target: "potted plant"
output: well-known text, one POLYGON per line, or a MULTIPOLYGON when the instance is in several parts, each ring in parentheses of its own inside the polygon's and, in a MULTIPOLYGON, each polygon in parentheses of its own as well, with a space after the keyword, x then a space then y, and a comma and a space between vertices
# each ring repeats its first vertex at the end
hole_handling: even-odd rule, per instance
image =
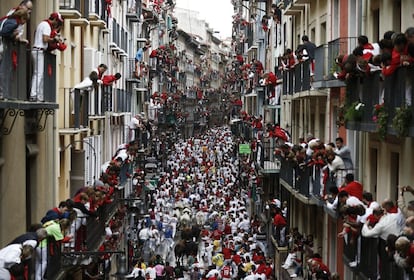
POLYGON ((366 105, 359 101, 357 101, 348 106, 350 107, 348 107, 346 110, 345 115, 344 114, 345 121, 360 121, 362 120, 363 112, 363 108, 366 105))
POLYGON ((397 132, 397 136, 400 137, 404 137, 408 135, 408 129, 411 122, 412 116, 412 107, 410 106, 404 105, 404 106, 396 108, 396 112, 394 117, 392 121, 392 125, 393 129, 397 132))
POLYGON ((386 136, 387 132, 387 124, 389 115, 383 102, 382 104, 378 104, 374 105, 373 114, 372 120, 377 123, 377 133, 378 133, 381 140, 384 140, 386 136))

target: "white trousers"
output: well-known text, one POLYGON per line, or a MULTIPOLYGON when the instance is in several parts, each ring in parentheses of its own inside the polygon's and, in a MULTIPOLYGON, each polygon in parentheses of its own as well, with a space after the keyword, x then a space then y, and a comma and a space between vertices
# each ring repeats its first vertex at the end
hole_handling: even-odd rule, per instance
POLYGON ((33 72, 31 89, 30 98, 33 99, 37 99, 37 101, 44 101, 44 51, 40 50, 32 50, 33 64, 33 72))

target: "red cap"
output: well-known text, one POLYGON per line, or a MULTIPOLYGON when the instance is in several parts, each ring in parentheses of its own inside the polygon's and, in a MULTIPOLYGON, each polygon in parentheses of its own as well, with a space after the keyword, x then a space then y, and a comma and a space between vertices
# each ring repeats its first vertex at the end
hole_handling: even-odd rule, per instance
POLYGON ((58 20, 58 21, 63 23, 64 20, 62 16, 59 12, 55 12, 51 13, 49 18, 51 19, 58 20))

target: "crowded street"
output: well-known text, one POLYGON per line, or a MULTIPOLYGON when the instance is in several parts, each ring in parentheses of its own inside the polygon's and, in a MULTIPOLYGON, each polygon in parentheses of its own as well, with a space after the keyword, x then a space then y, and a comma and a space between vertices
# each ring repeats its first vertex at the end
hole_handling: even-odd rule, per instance
POLYGON ((414 280, 414 105, 414 0, 232 0, 10 0, 0 2, 0 225, 0 280, 290 280, 414 280))
MULTIPOLYGON (((192 274, 198 271, 204 278, 209 278, 215 274, 229 273, 226 278, 235 278, 242 279, 253 272, 263 274, 262 279, 268 279, 272 273, 273 262, 269 254, 267 244, 257 238, 261 233, 260 222, 252 218, 251 197, 249 186, 241 185, 240 176, 241 164, 233 137, 228 126, 209 129, 205 134, 176 142, 168 156, 166 170, 160 170, 157 189, 150 191, 147 197, 150 199, 148 212, 138 224, 138 235, 140 246, 140 259, 134 260, 133 269, 129 275, 137 277, 140 270, 145 274, 147 270, 142 270, 142 262, 148 268, 161 264, 174 267, 182 267, 186 280, 192 274)), ((255 171, 252 167, 248 177, 255 177, 255 171)), ((245 161, 244 165, 252 165, 245 161)))

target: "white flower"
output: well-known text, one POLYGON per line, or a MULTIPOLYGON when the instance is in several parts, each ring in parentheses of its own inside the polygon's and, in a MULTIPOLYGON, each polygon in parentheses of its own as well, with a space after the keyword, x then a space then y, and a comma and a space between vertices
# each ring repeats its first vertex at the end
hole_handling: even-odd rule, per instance
POLYGON ((362 103, 358 103, 355 107, 355 111, 356 109, 358 111, 360 108, 365 106, 366 105, 362 103))

